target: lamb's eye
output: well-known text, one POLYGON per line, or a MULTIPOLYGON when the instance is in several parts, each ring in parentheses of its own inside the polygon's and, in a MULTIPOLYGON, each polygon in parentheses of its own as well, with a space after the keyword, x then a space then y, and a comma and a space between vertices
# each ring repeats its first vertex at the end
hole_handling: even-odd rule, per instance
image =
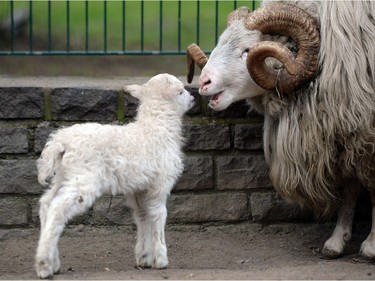
POLYGON ((249 48, 246 48, 243 53, 248 53, 249 52, 249 48))
POLYGON ((178 94, 181 95, 183 94, 183 91, 182 91, 178 94))

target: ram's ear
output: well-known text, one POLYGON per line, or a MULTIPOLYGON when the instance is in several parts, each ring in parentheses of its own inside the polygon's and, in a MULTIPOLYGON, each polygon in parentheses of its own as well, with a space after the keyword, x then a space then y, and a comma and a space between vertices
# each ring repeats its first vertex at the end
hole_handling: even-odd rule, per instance
POLYGON ((230 13, 227 18, 227 26, 230 26, 234 21, 239 20, 245 20, 247 17, 251 12, 248 7, 244 6, 243 6, 239 8, 238 8, 230 13))
POLYGON ((127 85, 129 86, 124 86, 123 88, 125 92, 130 94, 134 97, 138 99, 140 99, 142 86, 138 85, 127 85))

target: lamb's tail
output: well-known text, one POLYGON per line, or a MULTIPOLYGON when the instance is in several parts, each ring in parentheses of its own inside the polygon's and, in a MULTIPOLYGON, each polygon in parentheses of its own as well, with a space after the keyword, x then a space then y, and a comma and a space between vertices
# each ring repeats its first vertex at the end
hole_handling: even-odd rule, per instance
POLYGON ((38 173, 38 181, 41 185, 46 186, 50 181, 57 171, 65 151, 65 147, 62 143, 54 141, 49 141, 42 152, 40 157, 37 161, 38 173))

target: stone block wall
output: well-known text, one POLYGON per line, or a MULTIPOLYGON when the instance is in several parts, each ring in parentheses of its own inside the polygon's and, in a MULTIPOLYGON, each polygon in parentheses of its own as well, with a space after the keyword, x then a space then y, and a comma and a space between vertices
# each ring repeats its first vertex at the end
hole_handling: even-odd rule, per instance
MULTIPOLYGON (((184 119, 186 142, 185 150, 186 156, 185 171, 173 190, 168 202, 168 224, 223 224, 245 222, 267 223, 304 221, 313 219, 311 212, 302 209, 279 198, 273 189, 268 176, 268 168, 265 162, 262 147, 262 116, 252 112, 244 102, 239 102, 223 112, 215 112, 207 108, 207 101, 199 96, 195 87, 187 88, 194 94, 196 103, 184 119)), ((95 122, 111 124, 125 124, 131 121, 137 109, 137 100, 121 90, 119 81, 112 86, 102 87, 70 83, 42 83, 34 80, 30 83, 8 79, 0 88, 0 228, 25 227, 38 227, 38 200, 44 189, 37 181, 36 161, 50 133, 60 127, 82 122, 95 122)), ((110 225, 132 225, 132 214, 125 206, 123 197, 104 196, 97 201, 88 213, 74 219, 71 224, 110 225)))

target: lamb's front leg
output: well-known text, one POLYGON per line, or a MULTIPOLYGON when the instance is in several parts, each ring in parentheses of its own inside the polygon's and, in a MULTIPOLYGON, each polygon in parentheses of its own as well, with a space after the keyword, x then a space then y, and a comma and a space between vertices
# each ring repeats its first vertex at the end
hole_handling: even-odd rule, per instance
POLYGON ((162 269, 167 267, 168 265, 167 249, 165 239, 165 227, 167 215, 166 200, 162 199, 159 199, 158 202, 153 202, 150 211, 150 219, 152 226, 151 238, 152 244, 152 268, 162 269))
POLYGON ((336 226, 331 236, 325 243, 322 252, 323 255, 328 258, 336 258, 342 255, 343 253, 346 242, 351 239, 352 231, 352 226, 356 203, 360 192, 362 187, 359 181, 355 180, 349 180, 343 185, 341 206, 338 213, 338 217, 337 221, 336 226))
POLYGON ((135 248, 136 265, 140 267, 146 268, 152 266, 152 256, 151 252, 152 244, 150 237, 151 237, 151 224, 147 220, 147 208, 145 208, 143 196, 139 195, 133 198, 129 198, 128 201, 133 209, 133 214, 135 222, 137 226, 137 240, 135 248))
POLYGON ((137 266, 144 267, 151 267, 159 269, 166 268, 168 264, 167 251, 165 242, 164 229, 166 221, 167 212, 166 207, 166 195, 162 198, 152 198, 146 195, 137 195, 135 202, 136 206, 134 208, 134 216, 137 226, 137 243, 135 249, 135 253, 137 266))
POLYGON ((361 245, 360 253, 364 256, 371 259, 375 259, 375 191, 370 189, 370 193, 372 202, 372 225, 370 233, 366 239, 361 245))

